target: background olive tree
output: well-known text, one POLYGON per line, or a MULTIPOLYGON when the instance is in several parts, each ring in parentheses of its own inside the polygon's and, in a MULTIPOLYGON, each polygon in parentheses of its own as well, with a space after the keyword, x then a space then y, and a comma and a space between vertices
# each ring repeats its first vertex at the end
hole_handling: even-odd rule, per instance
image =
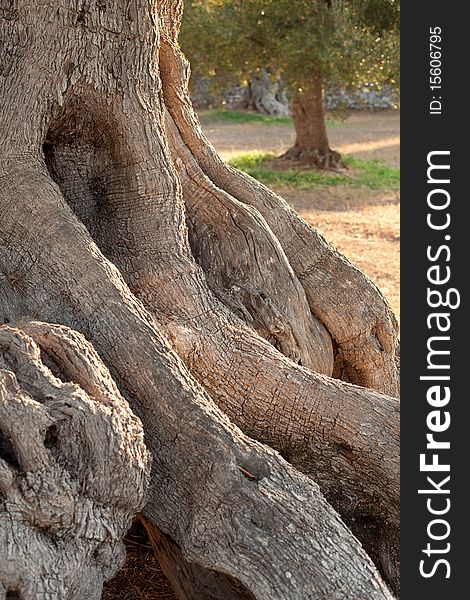
POLYGON ((365 83, 379 87, 384 84, 399 87, 399 0, 300 0, 293 3, 287 0, 188 0, 181 35, 181 44, 197 73, 223 81, 227 77, 240 81, 249 79, 266 80, 268 72, 275 82, 281 75, 290 93, 296 136, 295 145, 286 153, 286 157, 326 167, 335 167, 341 165, 340 156, 330 149, 327 133, 324 103, 325 87, 353 88, 365 83))

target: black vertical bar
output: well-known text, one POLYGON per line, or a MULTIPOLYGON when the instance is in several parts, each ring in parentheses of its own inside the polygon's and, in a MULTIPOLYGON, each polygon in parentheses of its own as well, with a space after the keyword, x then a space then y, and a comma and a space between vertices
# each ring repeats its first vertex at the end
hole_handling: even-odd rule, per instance
POLYGON ((423 3, 411 2, 402 3, 401 98, 401 172, 402 176, 401 213, 402 244, 401 295, 401 370, 402 392, 401 408, 402 462, 402 559, 401 580, 403 600, 459 599, 468 595, 468 547, 470 502, 466 492, 470 478, 470 396, 465 378, 470 371, 468 292, 469 269, 467 265, 469 231, 467 206, 470 202, 467 178, 470 168, 467 145, 470 134, 468 118, 468 44, 470 31, 458 3, 429 0, 423 3), (439 51, 430 47, 432 32, 440 28, 440 75, 430 53, 439 51), (424 471, 420 466, 420 454, 427 455, 423 462, 450 466, 450 471, 424 471), (439 304, 439 295, 435 293, 428 300, 428 289, 441 292, 444 304, 448 292, 449 304, 456 305, 460 296, 460 306, 455 308, 443 306, 431 307, 429 303, 439 304), (450 442, 450 449, 426 447, 429 442, 426 434, 434 434, 433 441, 450 442), (427 176, 429 161, 450 166, 450 170, 435 169, 427 176), (429 355, 428 343, 433 350, 449 350, 451 354, 429 355), (432 229, 427 220, 429 215, 434 227, 443 227, 450 217, 449 227, 432 229), (450 196, 449 206, 440 210, 429 205, 445 205, 450 196), (445 405, 445 387, 449 387, 450 401, 445 405), (432 77, 441 77, 441 88, 431 89, 439 80, 432 77), (443 281, 451 273, 447 283, 435 283, 429 279, 443 281), (451 379, 423 379, 419 377, 447 377, 451 379), (450 426, 445 428, 447 417, 451 417, 450 426), (443 315, 440 319, 430 316, 437 313, 443 315))

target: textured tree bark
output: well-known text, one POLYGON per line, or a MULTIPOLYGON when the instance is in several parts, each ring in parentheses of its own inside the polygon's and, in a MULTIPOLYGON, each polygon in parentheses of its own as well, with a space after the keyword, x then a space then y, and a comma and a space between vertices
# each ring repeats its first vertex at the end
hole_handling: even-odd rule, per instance
POLYGON ((160 49, 160 68, 165 104, 178 128, 181 138, 212 185, 226 192, 239 201, 258 210, 280 243, 293 270, 304 289, 312 313, 325 324, 334 342, 335 354, 335 376, 359 385, 373 388, 384 393, 398 395, 398 380, 395 361, 398 327, 395 316, 383 296, 365 275, 331 247, 328 242, 296 214, 283 199, 257 181, 236 170, 222 161, 202 131, 197 117, 193 110, 187 90, 189 75, 189 64, 177 46, 177 29, 162 38, 160 49))
POLYGON ((266 69, 262 68, 257 73, 253 73, 250 80, 247 96, 247 108, 251 108, 261 113, 273 116, 289 116, 291 112, 288 105, 280 101, 277 97, 279 86, 279 81, 273 81, 266 69))
POLYGON ((30 317, 75 328, 91 341, 128 402, 144 424, 146 443, 154 458, 145 517, 162 533, 154 536, 168 576, 181 598, 391 598, 390 593, 360 544, 335 511, 356 534, 388 583, 398 589, 398 402, 389 395, 398 391, 395 365, 396 321, 377 288, 264 187, 223 165, 203 137, 188 100, 186 65, 176 43, 182 6, 180 1, 109 3, 59 1, 52 7, 35 0, 15 2, 2 16, 0 27, 8 43, 0 73, 1 189, 0 220, 0 318, 5 322, 30 317), (330 375, 379 390, 350 385, 330 375))
POLYGON ((144 444, 142 426, 118 391, 109 373, 91 346, 82 336, 62 327, 33 322, 23 324, 22 328, 4 327, 0 329, 0 565, 0 597, 7 598, 16 593, 19 598, 78 599, 100 599, 103 581, 113 575, 122 564, 124 555, 122 537, 131 524, 133 515, 142 507, 150 473, 150 456, 144 444))
POLYGON ((298 90, 294 95, 292 103, 292 112, 296 134, 295 144, 282 156, 284 158, 312 164, 324 168, 337 168, 343 166, 339 153, 330 148, 327 132, 324 102, 324 88, 322 75, 318 73, 314 80, 304 89, 298 90))

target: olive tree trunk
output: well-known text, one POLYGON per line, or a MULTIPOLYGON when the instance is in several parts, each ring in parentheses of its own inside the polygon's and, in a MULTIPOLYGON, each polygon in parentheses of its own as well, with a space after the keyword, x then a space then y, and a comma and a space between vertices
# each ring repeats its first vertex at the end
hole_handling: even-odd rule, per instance
POLYGON ((282 157, 302 163, 312 164, 322 168, 337 168, 343 166, 340 154, 330 148, 327 131, 324 98, 324 84, 322 75, 318 72, 307 86, 295 92, 292 101, 292 113, 296 135, 295 144, 282 157))
POLYGON ((247 108, 251 108, 263 114, 274 116, 290 116, 291 112, 287 103, 282 101, 278 98, 279 86, 279 76, 275 80, 265 68, 262 68, 258 71, 252 73, 249 84, 247 94, 247 108))
MULTIPOLYGON (((178 0, 107 2, 59 0, 51 5, 35 0, 16 0, 0 13, 0 33, 6 44, 0 62, 0 322, 39 320, 68 327, 86 337, 78 354, 96 352, 144 428, 146 445, 154 459, 144 512, 159 559, 179 598, 386 599, 398 588, 398 537, 399 509, 397 377, 394 358, 398 327, 390 308, 375 286, 268 189, 223 163, 203 135, 187 94, 189 67, 176 45, 183 2, 178 0)), ((21 556, 21 549, 7 531, 0 547, 0 589, 17 591, 21 598, 81 598, 76 564, 65 568, 60 592, 40 553, 30 557, 33 571, 45 573, 40 586, 27 586, 9 556, 21 556)), ((35 475, 40 467, 23 461, 17 451, 17 470, 35 475)), ((55 351, 61 364, 69 359, 65 340, 55 351)), ((8 361, 7 377, 20 377, 18 362, 8 361)), ((86 452, 100 454, 100 445, 88 436, 86 452)), ((3 433, 15 454, 16 440, 10 426, 3 433)), ((111 506, 120 501, 110 485, 105 502, 111 506)), ((12 522, 0 512, 0 524, 12 522)), ((61 534, 47 530, 54 540, 61 534)))

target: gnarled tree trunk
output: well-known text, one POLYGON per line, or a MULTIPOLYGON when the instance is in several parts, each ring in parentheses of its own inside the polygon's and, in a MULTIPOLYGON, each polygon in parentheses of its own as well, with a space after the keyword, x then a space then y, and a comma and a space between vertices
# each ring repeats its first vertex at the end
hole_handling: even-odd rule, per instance
MULTIPOLYGON (((176 45, 183 2, 176 0, 108 2, 58 0, 51 6, 37 0, 16 0, 0 16, 1 33, 6 42, 0 69, 0 129, 3 139, 0 154, 0 319, 5 322, 32 317, 76 329, 91 342, 129 404, 141 419, 153 463, 145 514, 162 566, 180 598, 252 598, 263 599, 392 598, 385 582, 398 589, 398 425, 397 378, 395 366, 396 322, 386 301, 368 278, 334 250, 275 194, 223 163, 202 134, 187 94, 188 65, 176 45)), ((58 597, 46 575, 44 596, 17 582, 22 600, 44 597, 78 598, 74 589, 58 597)), ((5 557, 0 553, 0 587, 9 588, 4 576, 5 557)))
POLYGON ((290 159, 324 168, 337 168, 343 166, 340 154, 330 148, 327 131, 324 98, 324 84, 322 75, 319 71, 309 84, 295 92, 292 103, 292 112, 296 135, 295 145, 284 154, 283 158, 290 159))
POLYGON ((0 327, 0 515, 0 598, 100 599, 103 580, 109 579, 124 562, 122 539, 136 511, 142 507, 148 482, 150 458, 144 444, 142 427, 121 396, 109 373, 91 346, 82 336, 63 327, 28 321, 17 327, 0 327))
POLYGON ((251 108, 263 114, 274 116, 290 116, 289 106, 285 103, 281 102, 277 96, 279 89, 279 78, 273 80, 269 73, 264 67, 257 72, 252 73, 247 92, 247 108, 251 108))

